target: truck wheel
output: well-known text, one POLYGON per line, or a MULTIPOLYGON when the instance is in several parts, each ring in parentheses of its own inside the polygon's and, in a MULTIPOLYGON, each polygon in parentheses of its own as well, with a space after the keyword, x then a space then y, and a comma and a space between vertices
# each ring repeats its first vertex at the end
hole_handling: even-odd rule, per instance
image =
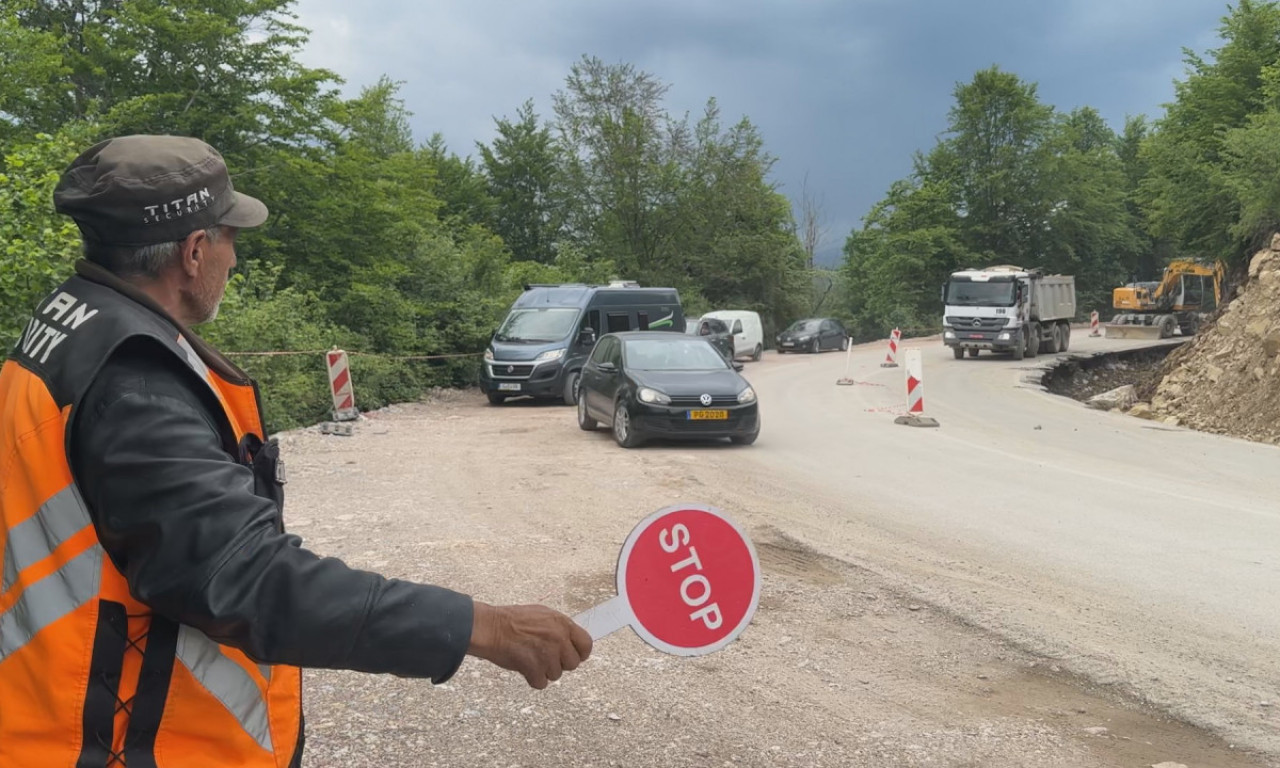
POLYGON ((1061 351, 1065 352, 1069 350, 1069 346, 1071 333, 1071 327, 1069 323, 1063 323, 1060 327, 1062 332, 1061 337, 1061 351))
POLYGON ((1028 358, 1035 358, 1039 351, 1040 343, 1038 328, 1029 325, 1024 331, 1024 336, 1026 344, 1026 351, 1025 356, 1028 358))
POLYGON ((965 350, 961 347, 957 346, 953 348, 954 358, 958 360, 963 359, 965 355, 965 350))
POLYGON ((968 354, 970 358, 975 358, 979 357, 979 349, 975 347, 968 350, 968 354))
POLYGON ((1023 360, 1026 354, 1029 345, 1027 340, 1025 337, 1025 331, 1024 329, 1023 336, 1018 339, 1013 349, 1012 348, 1013 359, 1017 361, 1023 360))
POLYGON ((1060 324, 1055 324, 1052 329, 1048 352, 1051 354, 1056 354, 1060 352, 1062 347, 1061 337, 1062 333, 1060 324))

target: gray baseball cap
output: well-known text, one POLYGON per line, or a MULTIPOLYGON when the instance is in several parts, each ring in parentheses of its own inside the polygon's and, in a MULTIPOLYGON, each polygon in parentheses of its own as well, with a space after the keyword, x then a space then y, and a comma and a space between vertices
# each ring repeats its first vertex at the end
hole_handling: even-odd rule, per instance
POLYGON ((53 195, 56 210, 73 218, 86 239, 107 246, 143 246, 180 240, 195 231, 219 225, 244 228, 260 226, 268 217, 268 208, 259 200, 235 191, 221 153, 197 138, 161 135, 131 135, 102 141, 78 156, 63 173, 53 195))

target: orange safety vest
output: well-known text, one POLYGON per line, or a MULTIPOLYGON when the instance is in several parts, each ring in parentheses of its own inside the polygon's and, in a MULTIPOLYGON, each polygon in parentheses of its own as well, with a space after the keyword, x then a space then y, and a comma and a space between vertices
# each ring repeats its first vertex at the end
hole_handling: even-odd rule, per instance
POLYGON ((82 768, 123 765, 132 768, 221 768, 235 766, 283 768, 301 763, 301 670, 291 666, 259 664, 237 649, 217 643, 199 631, 156 614, 132 597, 125 577, 105 554, 70 470, 68 427, 86 390, 112 352, 128 338, 147 336, 188 365, 217 395, 236 440, 266 440, 254 382, 199 340, 185 338, 176 324, 93 276, 96 268, 81 264, 76 275, 54 291, 37 309, 12 355, 0 369, 0 680, 0 768, 82 768))

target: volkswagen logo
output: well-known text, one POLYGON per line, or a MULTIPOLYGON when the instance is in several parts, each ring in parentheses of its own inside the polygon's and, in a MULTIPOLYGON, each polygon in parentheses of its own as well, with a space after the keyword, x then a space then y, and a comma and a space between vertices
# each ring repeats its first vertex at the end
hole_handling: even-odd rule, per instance
POLYGON ((506 372, 509 374, 514 373, 515 368, 511 365, 507 365, 506 372))
POLYGON ((712 396, 708 394, 702 394, 700 397, 700 403, 704 406, 710 406, 713 400, 712 396))

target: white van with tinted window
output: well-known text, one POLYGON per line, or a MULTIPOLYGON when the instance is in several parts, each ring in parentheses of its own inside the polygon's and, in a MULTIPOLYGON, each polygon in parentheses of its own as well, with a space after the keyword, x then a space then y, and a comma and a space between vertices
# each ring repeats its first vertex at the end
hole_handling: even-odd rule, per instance
POLYGON ((754 361, 759 361, 763 352, 763 327, 759 314, 753 311, 735 310, 719 310, 703 314, 703 318, 715 318, 724 321, 731 329, 735 357, 747 357, 754 361))

